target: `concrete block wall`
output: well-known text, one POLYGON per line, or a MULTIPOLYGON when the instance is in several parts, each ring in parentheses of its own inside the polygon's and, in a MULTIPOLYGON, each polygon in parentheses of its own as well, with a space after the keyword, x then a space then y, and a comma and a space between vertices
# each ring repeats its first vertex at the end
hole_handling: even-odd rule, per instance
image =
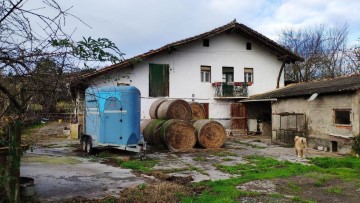
POLYGON ((337 142, 338 152, 341 153, 350 153, 351 137, 359 135, 360 121, 360 95, 358 90, 357 92, 341 93, 337 94, 319 95, 314 101, 308 101, 308 98, 304 97, 280 99, 272 104, 272 126, 273 130, 278 130, 280 126, 279 120, 277 114, 283 112, 298 113, 302 113, 306 115, 306 124, 307 132, 306 134, 309 139, 308 143, 309 147, 314 148, 317 146, 329 147, 332 151, 332 145, 331 141, 337 142), (350 115, 351 125, 340 125, 334 124, 334 109, 351 109, 350 115))

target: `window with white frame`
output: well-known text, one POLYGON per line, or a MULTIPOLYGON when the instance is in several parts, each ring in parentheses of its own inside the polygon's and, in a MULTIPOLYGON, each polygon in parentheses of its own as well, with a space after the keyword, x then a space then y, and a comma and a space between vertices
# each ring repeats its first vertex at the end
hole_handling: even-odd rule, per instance
POLYGON ((203 82, 210 83, 211 81, 211 67, 209 66, 201 66, 201 82, 203 82))
POLYGON ((244 68, 244 82, 254 82, 253 77, 253 68, 244 68))

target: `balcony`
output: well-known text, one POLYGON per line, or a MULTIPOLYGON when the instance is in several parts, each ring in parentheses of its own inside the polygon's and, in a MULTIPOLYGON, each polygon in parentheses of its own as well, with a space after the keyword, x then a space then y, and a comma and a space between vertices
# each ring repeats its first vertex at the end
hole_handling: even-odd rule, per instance
POLYGON ((247 98, 248 96, 248 86, 252 85, 252 83, 250 82, 226 82, 228 83, 222 82, 216 82, 212 83, 213 88, 214 86, 215 93, 214 97, 217 99, 229 99, 234 98, 232 99, 241 98, 247 98))

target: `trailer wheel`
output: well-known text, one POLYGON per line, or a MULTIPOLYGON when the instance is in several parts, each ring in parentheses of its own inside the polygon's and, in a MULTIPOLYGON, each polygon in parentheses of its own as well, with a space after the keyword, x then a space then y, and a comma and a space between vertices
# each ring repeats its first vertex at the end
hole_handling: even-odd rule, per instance
POLYGON ((145 153, 139 153, 138 158, 139 156, 140 161, 144 161, 146 158, 146 157, 145 153))

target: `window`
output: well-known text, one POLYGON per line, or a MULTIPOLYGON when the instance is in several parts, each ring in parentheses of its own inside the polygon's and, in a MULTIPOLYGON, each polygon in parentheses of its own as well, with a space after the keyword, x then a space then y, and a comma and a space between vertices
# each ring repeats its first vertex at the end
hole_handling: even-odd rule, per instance
POLYGON ((169 65, 167 64, 149 64, 149 96, 152 97, 158 97, 169 96, 169 65))
POLYGON ((210 83, 211 81, 211 67, 209 66, 201 66, 201 82, 205 82, 210 83))
POLYGON ((119 110, 121 105, 119 99, 115 97, 109 97, 105 102, 105 111, 108 110, 119 110))
POLYGON ((223 79, 222 77, 224 83, 234 82, 233 77, 234 79, 234 68, 232 67, 223 67, 222 69, 223 77, 223 79))
POLYGON ((203 39, 203 46, 205 47, 209 47, 209 39, 203 39))
POLYGON ((244 68, 244 82, 253 82, 253 68, 244 68))
POLYGON ((252 49, 252 45, 251 42, 247 42, 246 45, 246 50, 251 50, 252 49))
POLYGON ((351 125, 350 114, 350 110, 348 109, 334 109, 334 124, 347 125, 351 125))

